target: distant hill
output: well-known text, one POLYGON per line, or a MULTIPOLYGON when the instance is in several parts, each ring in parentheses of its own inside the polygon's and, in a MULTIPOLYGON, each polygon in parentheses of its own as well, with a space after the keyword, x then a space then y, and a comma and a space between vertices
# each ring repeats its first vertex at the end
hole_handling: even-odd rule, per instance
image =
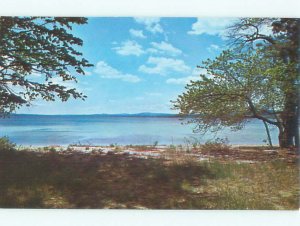
POLYGON ((160 117, 162 116, 167 117, 171 117, 178 116, 177 114, 163 113, 154 113, 148 112, 144 112, 142 113, 132 114, 130 115, 137 116, 144 116, 151 117, 149 116, 154 117, 160 117))
POLYGON ((71 115, 68 114, 64 115, 51 115, 33 114, 13 114, 11 115, 22 116, 59 116, 96 116, 105 116, 110 117, 108 116, 125 117, 177 117, 178 115, 179 114, 161 113, 143 112, 141 113, 134 113, 132 114, 128 113, 110 114, 102 113, 104 114, 93 114, 75 115, 77 114, 71 115))
POLYGON ((177 114, 163 113, 155 113, 147 112, 144 112, 140 113, 132 113, 134 114, 127 113, 111 114, 96 114, 94 115, 103 116, 116 116, 123 117, 121 116, 126 117, 174 117, 178 116, 177 114))

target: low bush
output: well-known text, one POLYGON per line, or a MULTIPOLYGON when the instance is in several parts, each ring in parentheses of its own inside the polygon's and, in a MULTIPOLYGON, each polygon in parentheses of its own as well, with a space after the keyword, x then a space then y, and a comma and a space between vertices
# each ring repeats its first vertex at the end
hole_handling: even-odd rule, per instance
POLYGON ((12 143, 9 139, 8 137, 1 137, 0 140, 0 151, 15 151, 16 149, 16 144, 12 143))
POLYGON ((202 151, 207 152, 225 151, 229 151, 231 148, 231 147, 228 143, 228 139, 222 139, 218 138, 212 141, 208 141, 200 147, 202 151))

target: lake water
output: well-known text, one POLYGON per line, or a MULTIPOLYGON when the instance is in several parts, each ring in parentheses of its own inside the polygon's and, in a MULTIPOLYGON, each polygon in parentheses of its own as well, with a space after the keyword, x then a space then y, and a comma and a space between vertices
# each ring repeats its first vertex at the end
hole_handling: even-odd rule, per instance
MULTIPOLYGON (((108 145, 112 144, 127 145, 131 144, 135 145, 148 144, 153 144, 157 141, 160 144, 184 144, 186 139, 192 140, 195 138, 203 143, 209 139, 214 138, 213 134, 202 135, 193 133, 193 125, 182 124, 179 118, 173 117, 139 117, 88 115, 71 115, 50 116, 40 115, 12 115, 10 118, 0 119, 0 136, 7 136, 14 142, 19 145, 31 145, 35 146, 50 145, 86 144, 93 145, 108 145)), ((217 137, 223 138, 227 137, 231 144, 264 144, 263 140, 266 139, 266 136, 263 124, 259 121, 251 121, 242 131, 232 132, 228 129, 218 133, 217 137)), ((271 129, 273 143, 277 144, 277 129, 271 129)))

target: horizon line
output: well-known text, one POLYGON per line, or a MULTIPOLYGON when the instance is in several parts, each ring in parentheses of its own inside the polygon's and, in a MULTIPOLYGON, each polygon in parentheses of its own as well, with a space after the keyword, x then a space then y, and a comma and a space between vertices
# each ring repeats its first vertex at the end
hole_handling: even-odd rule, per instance
POLYGON ((36 115, 53 116, 81 116, 98 115, 179 115, 179 113, 174 113, 156 112, 139 112, 137 113, 100 113, 82 114, 49 114, 31 113, 12 113, 9 115, 36 115))

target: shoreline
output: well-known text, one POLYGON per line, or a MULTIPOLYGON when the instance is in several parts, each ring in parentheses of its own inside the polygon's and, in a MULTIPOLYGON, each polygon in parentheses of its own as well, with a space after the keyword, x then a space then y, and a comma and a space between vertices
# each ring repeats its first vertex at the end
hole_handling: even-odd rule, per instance
POLYGON ((105 146, 83 145, 56 146, 28 147, 21 147, 17 148, 18 151, 22 151, 35 153, 39 155, 50 154, 55 154, 59 156, 85 155, 90 156, 118 156, 131 159, 133 158, 142 159, 159 159, 164 160, 176 159, 179 161, 189 159, 199 161, 208 161, 215 160, 223 162, 229 162, 233 161, 239 164, 244 163, 252 164, 260 162, 266 162, 274 160, 283 160, 289 162, 297 162, 299 157, 293 150, 281 149, 278 147, 271 147, 264 145, 257 145, 249 146, 216 144, 218 145, 205 145, 194 147, 193 146, 185 147, 178 145, 159 145, 155 146, 151 145, 115 145, 105 146))
MULTIPOLYGON (((173 146, 177 147, 184 146, 188 146, 185 144, 161 144, 157 145, 149 144, 128 144, 130 145, 122 144, 112 144, 104 145, 98 144, 100 145, 84 144, 55 144, 47 145, 49 144, 39 145, 28 145, 16 144, 17 147, 24 148, 40 148, 47 147, 51 148, 52 147, 60 147, 64 148, 71 147, 96 147, 94 148, 109 147, 115 146, 122 147, 154 147, 167 148, 173 146)), ((229 144, 227 145, 233 148, 272 148, 268 145, 264 144, 229 144)), ((273 148, 279 149, 279 145, 275 144, 277 145, 273 145, 273 148)), ((198 146, 205 145, 203 144, 199 144, 198 146)), ((191 146, 193 145, 188 145, 191 146)))

